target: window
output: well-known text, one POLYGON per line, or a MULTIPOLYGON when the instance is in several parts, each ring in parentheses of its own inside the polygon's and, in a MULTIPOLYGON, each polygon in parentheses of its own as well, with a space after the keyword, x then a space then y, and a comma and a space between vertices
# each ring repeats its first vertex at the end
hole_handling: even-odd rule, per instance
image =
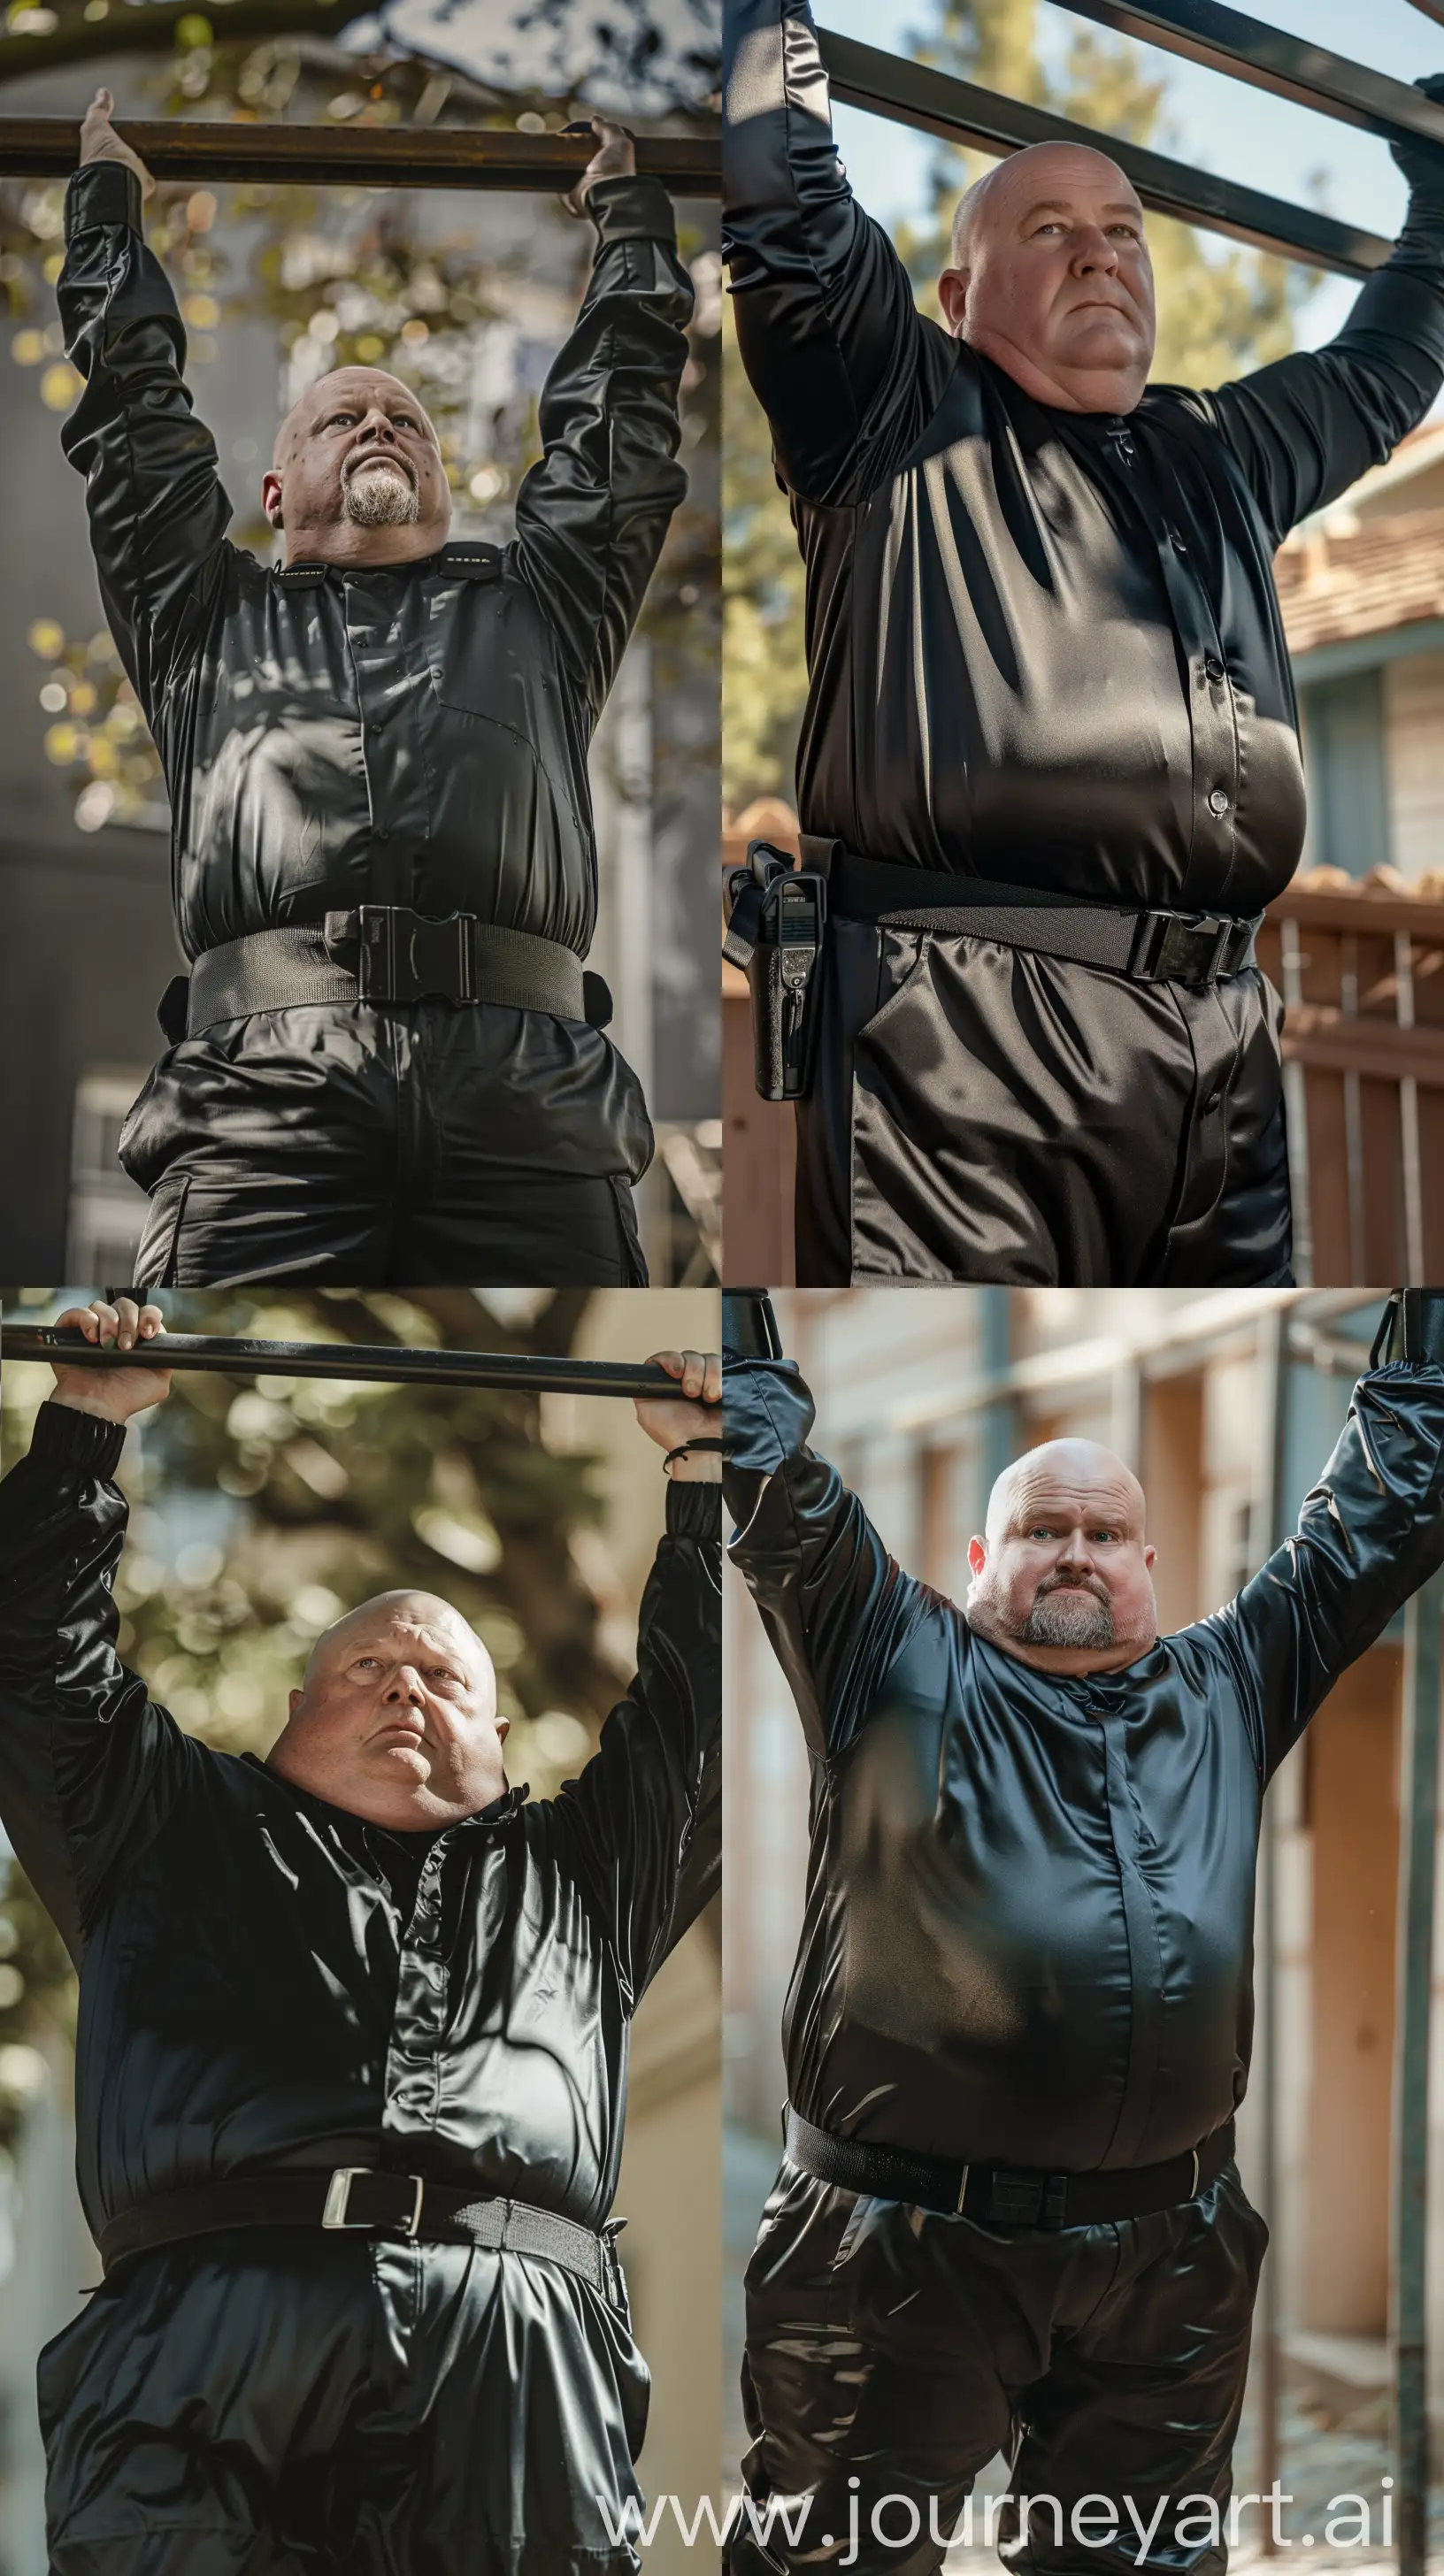
POLYGON ((1391 860, 1386 762, 1383 672, 1378 666, 1302 688, 1300 698, 1309 805, 1308 862, 1341 868, 1356 877, 1391 860))

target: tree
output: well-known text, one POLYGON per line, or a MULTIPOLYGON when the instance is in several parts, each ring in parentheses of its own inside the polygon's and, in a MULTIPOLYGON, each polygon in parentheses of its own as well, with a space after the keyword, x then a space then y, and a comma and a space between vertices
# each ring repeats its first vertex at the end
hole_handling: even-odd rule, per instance
MULTIPOLYGON (((511 1719, 508 1774, 549 1795, 588 1758, 601 1721, 631 1674, 620 1640, 612 1646, 594 1460, 547 1448, 536 1395, 283 1379, 241 1380, 180 1372, 167 1401, 128 1442, 123 1472, 132 1503, 131 1532, 115 1588, 121 1654, 183 1726, 225 1751, 268 1750, 317 1634, 348 1607, 393 1585, 441 1592, 472 1622, 496 1661, 500 1710, 511 1719)), ((485 1311, 467 1289, 388 1293, 309 1291, 193 1295, 186 1300, 186 1329, 281 1338, 564 1353, 574 1347, 590 1292, 540 1292, 529 1321, 485 1311)), ((73 2037, 75 1987, 63 1946, 15 1863, 0 1880, 0 2153, 12 2145, 49 2051, 73 2037)), ((10 1460, 25 1450, 50 1371, 12 1366, 5 1371, 5 1447, 10 1460)))
MULTIPOLYGON (((785 501, 775 486, 765 421, 746 387, 732 340, 724 362, 724 798, 735 811, 763 793, 789 792, 805 687, 801 650, 802 573, 785 501)), ((1165 84, 1145 78, 1138 48, 1081 32, 1070 46, 1061 81, 1050 80, 1038 56, 1035 0, 937 0, 934 21, 910 40, 910 51, 941 69, 1052 110, 1107 135, 1166 147, 1165 84)), ((1155 377, 1190 384, 1213 384, 1284 353, 1293 345, 1295 311, 1317 280, 1289 263, 1241 249, 1222 250, 1182 224, 1152 216, 1147 227, 1158 286, 1159 327, 1155 377)), ((930 166, 931 220, 901 227, 896 239, 923 308, 937 318, 936 278, 947 262, 951 221, 958 197, 988 161, 939 144, 930 166)))

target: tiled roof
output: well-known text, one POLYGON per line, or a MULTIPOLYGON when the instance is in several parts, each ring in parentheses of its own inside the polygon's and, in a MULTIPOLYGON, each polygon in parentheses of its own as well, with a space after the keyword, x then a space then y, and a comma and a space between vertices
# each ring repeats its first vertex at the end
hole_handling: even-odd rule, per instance
POLYGON ((1444 616, 1444 508, 1382 517, 1345 530, 1315 526, 1285 544, 1276 558, 1275 571, 1288 645, 1294 656, 1324 646, 1444 616))

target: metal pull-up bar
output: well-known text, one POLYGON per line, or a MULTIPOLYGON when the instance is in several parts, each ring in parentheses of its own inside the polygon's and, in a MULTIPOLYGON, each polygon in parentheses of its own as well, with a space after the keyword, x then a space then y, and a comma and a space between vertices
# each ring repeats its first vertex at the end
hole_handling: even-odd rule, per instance
POLYGON ((1408 134, 1444 143, 1444 107, 1410 86, 1211 0, 1060 0, 1072 12, 1212 69, 1393 141, 1408 134))
POLYGON ((658 1366, 571 1358, 377 1345, 318 1344, 176 1333, 141 1342, 128 1351, 91 1344, 77 1327, 6 1324, 0 1334, 0 1358, 99 1368, 114 1367, 380 1382, 418 1386, 557 1393, 623 1398, 679 1396, 678 1383, 658 1366))
MULTIPOLYGON (((1082 124, 820 28, 819 44, 834 99, 934 134, 946 141, 1000 155, 1038 142, 1064 142, 1105 149, 1129 177, 1146 207, 1270 252, 1361 279, 1385 262, 1393 244, 1314 210, 1277 199, 1082 124)), ((1401 89, 1401 95, 1428 107, 1417 93, 1401 89)))
MULTIPOLYGON (((158 180, 339 184, 561 192, 573 186, 597 149, 596 138, 476 128, 389 128, 127 119, 116 127, 158 180)), ((64 177, 79 163, 79 124, 67 118, 0 118, 0 176, 64 177)), ((720 195, 720 143, 711 137, 663 135, 636 138, 637 174, 654 177, 678 197, 720 195)))

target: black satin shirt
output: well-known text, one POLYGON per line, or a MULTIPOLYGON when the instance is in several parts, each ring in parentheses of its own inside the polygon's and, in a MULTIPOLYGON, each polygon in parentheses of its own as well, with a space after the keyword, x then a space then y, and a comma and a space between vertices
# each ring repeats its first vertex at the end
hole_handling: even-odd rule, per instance
POLYGON ((405 567, 266 567, 225 538, 231 512, 211 435, 196 418, 181 374, 186 340, 167 276, 140 236, 139 183, 119 163, 81 169, 66 193, 67 252, 58 291, 67 349, 86 386, 61 435, 67 457, 86 477, 91 534, 106 616, 162 758, 173 815, 173 883, 179 936, 187 957, 242 935, 367 902, 406 905, 435 917, 461 909, 587 953, 598 893, 587 750, 686 479, 676 459, 691 282, 676 253, 672 204, 656 181, 618 178, 593 186, 597 257, 575 328, 553 365, 539 406, 543 455, 521 484, 511 545, 458 544, 405 567))
POLYGON ((790 2098, 803 2116, 831 2131, 928 2153, 1060 2170, 1137 2167, 1188 2151, 1228 2117, 1244 2094, 1251 2054, 1255 1871, 1262 1793, 1269 1777, 1335 1681, 1444 1557, 1444 1365, 1392 1363, 1360 1379, 1346 1428, 1290 1539, 1224 1609, 1155 1645, 1123 1671, 1075 1680, 1042 1674, 973 1633, 959 1608, 902 1572, 835 1471, 807 1447, 813 1404, 792 1363, 728 1363, 724 1384, 727 1504, 741 1526, 732 1546, 801 1712, 813 1766, 806 1918, 783 2025, 790 2098))
POLYGON ((741 354, 769 422, 806 565, 806 646, 811 685, 798 761, 801 826, 865 856, 1111 901, 1256 912, 1289 881, 1303 844, 1305 801, 1294 692, 1270 563, 1285 532, 1380 462, 1429 409, 1444 374, 1444 204, 1416 193, 1402 238, 1329 347, 1286 358, 1209 394, 1155 384, 1128 418, 1050 408, 918 312, 910 280, 885 232, 856 206, 831 137, 826 81, 806 0, 725 0, 724 236, 741 354))
POLYGON ((408 1844, 289 1783, 254 1759, 220 1755, 182 1732, 117 1658, 111 1588, 128 1514, 114 1478, 124 1431, 50 1403, 41 1408, 29 1453, 0 1484, 0 1813, 15 1851, 81 1970, 76 2092, 80 2192, 92 2229, 149 2194, 262 2169, 374 2164, 526 2200, 598 2227, 612 2204, 621 2149, 630 2018, 646 1985, 717 1884, 720 1846, 720 1498, 714 1486, 668 1485, 667 1525, 640 1611, 637 1676, 580 1777, 547 1802, 515 1787, 481 1813, 427 1837, 418 1871, 408 1844))

